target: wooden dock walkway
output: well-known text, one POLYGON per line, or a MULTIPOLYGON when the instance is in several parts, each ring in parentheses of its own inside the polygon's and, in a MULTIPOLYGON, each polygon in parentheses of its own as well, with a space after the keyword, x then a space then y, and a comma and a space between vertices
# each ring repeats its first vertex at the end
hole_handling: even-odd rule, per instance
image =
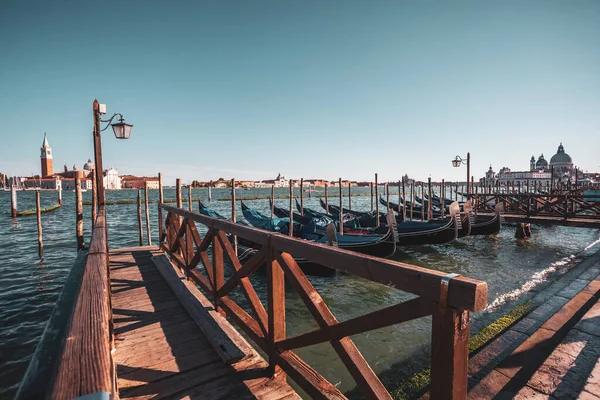
POLYGON ((290 386, 282 380, 269 380, 266 370, 268 363, 256 353, 250 352, 241 360, 230 365, 226 364, 183 305, 155 265, 152 257, 160 257, 163 253, 156 247, 138 247, 110 251, 110 276, 115 347, 114 357, 120 398, 134 399, 191 398, 216 399, 237 398, 286 399, 299 398, 290 386))

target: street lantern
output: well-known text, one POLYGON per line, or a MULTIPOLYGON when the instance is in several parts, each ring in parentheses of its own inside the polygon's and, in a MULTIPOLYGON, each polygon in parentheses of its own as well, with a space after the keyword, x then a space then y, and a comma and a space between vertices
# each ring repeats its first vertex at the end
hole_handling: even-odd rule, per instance
POLYGON ((461 157, 457 155, 454 159, 451 160, 453 167, 460 167, 462 163, 463 164, 466 164, 467 168, 467 179, 466 183, 467 193, 467 198, 469 198, 471 192, 470 177, 470 153, 467 153, 467 156, 465 160, 461 157))
POLYGON ((460 167, 461 163, 462 163, 462 159, 458 156, 456 156, 456 158, 452 160, 451 160, 453 167, 460 167))
POLYGON ((131 134, 131 130, 133 126, 133 125, 125 123, 123 118, 121 115, 119 123, 116 123, 112 124, 112 127, 116 138, 119 139, 129 139, 131 134))

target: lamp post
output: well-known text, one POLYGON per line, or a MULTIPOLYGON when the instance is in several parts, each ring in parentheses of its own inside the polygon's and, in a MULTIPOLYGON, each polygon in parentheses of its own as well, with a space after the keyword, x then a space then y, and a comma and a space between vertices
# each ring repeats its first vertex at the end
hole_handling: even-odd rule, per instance
POLYGON ((466 158, 467 159, 464 159, 457 155, 451 162, 454 168, 455 167, 460 167, 461 164, 466 164, 467 168, 467 181, 466 185, 467 195, 467 199, 469 198, 470 194, 471 187, 470 186, 470 154, 468 151, 466 158))
POLYGON ((94 148, 95 168, 94 172, 96 179, 96 190, 98 198, 98 204, 100 207, 105 206, 105 199, 103 175, 101 139, 101 132, 107 129, 109 125, 112 126, 116 139, 129 139, 133 125, 125 123, 123 115, 119 113, 115 113, 112 117, 107 120, 101 120, 101 115, 106 114, 106 105, 100 103, 96 100, 94 100, 93 105, 94 127, 93 133, 94 143, 94 148), (119 115, 119 122, 111 124, 112 120, 119 115), (105 122, 108 124, 103 128, 101 128, 101 122, 105 122))

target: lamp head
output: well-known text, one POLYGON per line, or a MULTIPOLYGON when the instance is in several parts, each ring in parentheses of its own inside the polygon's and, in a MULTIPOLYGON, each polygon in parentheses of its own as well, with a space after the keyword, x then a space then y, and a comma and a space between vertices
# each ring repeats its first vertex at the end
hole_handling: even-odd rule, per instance
POLYGON ((133 126, 133 125, 125 123, 123 117, 121 117, 119 122, 111 125, 113 129, 116 138, 119 139, 129 139, 131 134, 131 130, 133 126))

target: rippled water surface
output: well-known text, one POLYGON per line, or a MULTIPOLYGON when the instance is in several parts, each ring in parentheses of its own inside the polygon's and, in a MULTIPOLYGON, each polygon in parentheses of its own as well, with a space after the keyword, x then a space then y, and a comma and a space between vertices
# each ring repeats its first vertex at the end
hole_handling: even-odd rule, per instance
MULTIPOLYGON (((63 207, 42 216, 44 240, 44 258, 42 262, 37 254, 36 217, 10 218, 10 192, 0 192, 0 398, 12 398, 25 371, 76 255, 74 193, 65 191, 63 207)), ((598 250, 595 245, 582 254, 583 249, 599 239, 599 230, 558 227, 533 227, 533 238, 526 242, 514 239, 514 227, 505 227, 499 235, 490 237, 467 237, 449 245, 402 248, 394 255, 395 260, 484 280, 489 284, 489 304, 500 305, 517 297, 558 268, 567 269, 586 254, 598 250)), ((348 275, 340 275, 333 278, 310 278, 339 321, 395 304, 409 297, 407 293, 348 275)), ((418 320, 354 336, 355 343, 378 374, 405 360, 430 339, 430 318, 418 320)), ((138 246, 136 205, 108 205, 107 210, 110 248, 138 246)), ((329 345, 323 344, 302 349, 298 352, 306 361, 343 390, 352 389, 353 381, 329 345)), ((305 332, 318 326, 290 287, 286 299, 286 311, 288 336, 305 332)), ((229 196, 229 189, 215 189, 210 206, 226 216, 231 214, 231 203, 215 199, 229 196)), ((34 208, 35 192, 19 192, 19 210, 34 208)), ((108 191, 107 200, 136 199, 137 191, 108 191)), ((370 197, 354 197, 351 204, 354 209, 370 210, 370 197)), ((270 189, 237 190, 237 197, 270 195, 270 189)), ((157 241, 157 210, 155 202, 150 208, 153 243, 157 241)), ((247 201, 247 204, 269 214, 268 200, 247 201)), ((56 193, 42 192, 42 207, 56 203, 56 193)), ((264 277, 256 276, 253 280, 262 299, 266 288, 264 277)), ((85 234, 89 241, 90 215, 88 206, 84 206, 85 234)), ((318 199, 305 199, 305 205, 319 210, 318 199)), ((207 197, 207 189, 194 189, 193 197, 207 197)), ((165 198, 175 198, 174 189, 165 189, 165 198)), ((281 199, 276 204, 287 207, 290 201, 281 199)), ((157 191, 151 190, 150 199, 158 198, 157 191)), ((287 195, 288 189, 278 190, 277 195, 287 195)), ((86 192, 83 199, 88 201, 91 193, 86 192)), ((353 193, 369 191, 353 188, 353 193)))

